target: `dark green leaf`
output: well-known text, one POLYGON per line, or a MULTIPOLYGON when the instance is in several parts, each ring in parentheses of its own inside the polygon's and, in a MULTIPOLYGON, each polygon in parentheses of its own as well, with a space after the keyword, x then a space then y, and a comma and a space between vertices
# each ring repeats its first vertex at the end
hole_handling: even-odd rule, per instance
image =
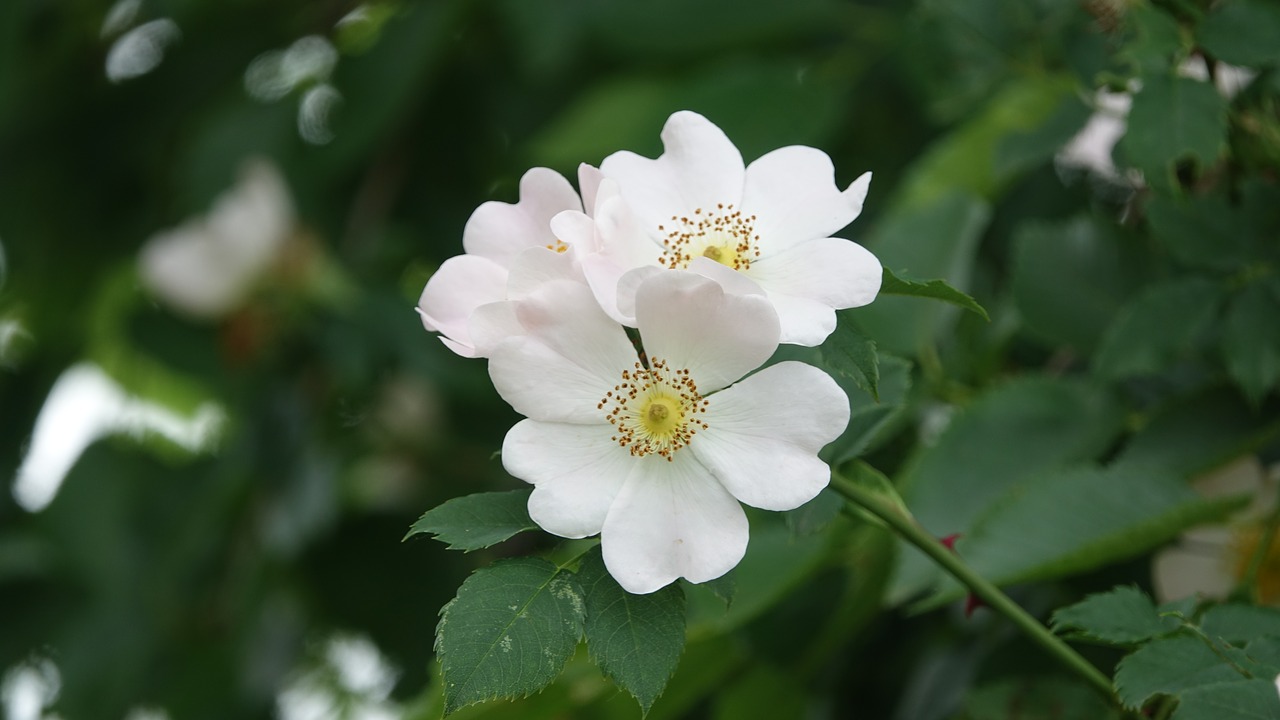
POLYGON ((1280 696, 1272 679, 1259 678, 1197 686, 1182 693, 1179 705, 1171 720, 1274 720, 1280 716, 1280 696))
POLYGON ((1237 394, 1224 388, 1184 398, 1160 409, 1128 442, 1113 465, 1129 464, 1142 468, 1161 468, 1185 480, 1213 469, 1245 453, 1263 446, 1280 433, 1280 419, 1252 412, 1237 394))
POLYGON ((577 576, 586 596, 585 632, 590 655, 607 677, 635 697, 646 715, 674 672, 685 644, 685 597, 680 585, 675 583, 647 595, 633 595, 621 588, 608 572, 599 550, 593 550, 583 560, 577 576))
POLYGON ((944 280, 939 279, 927 280, 917 280, 898 277, 886 266, 883 271, 883 278, 880 294, 885 295, 897 295, 929 298, 944 301, 971 311, 989 321, 990 319, 985 309, 970 296, 952 287, 944 280))
POLYGON ((1151 599, 1143 591, 1131 586, 1122 586, 1105 593, 1093 594, 1077 604, 1057 610, 1053 616, 1053 628, 1059 632, 1070 629, 1077 630, 1090 638, 1113 644, 1122 645, 1135 643, 1169 633, 1177 629, 1180 623, 1177 619, 1159 615, 1151 599))
POLYGON ((1144 79, 1143 87, 1134 98, 1128 121, 1129 130, 1120 141, 1119 147, 1132 164, 1143 171, 1149 182, 1157 187, 1174 187, 1173 166, 1175 162, 1187 158, 1196 158, 1202 171, 1215 162, 1224 143, 1226 132, 1226 102, 1211 84, 1168 74, 1157 74, 1144 79))
POLYGON ((869 393, 878 401, 879 359, 875 342, 858 330, 846 314, 841 314, 837 328, 820 347, 823 366, 829 371, 851 379, 860 388, 869 393))
POLYGON ((1178 635, 1172 637, 1154 640, 1121 660, 1117 668, 1115 680, 1118 695, 1126 707, 1137 710, 1151 697, 1160 694, 1177 696, 1191 688, 1241 680, 1243 676, 1228 665, 1200 638, 1190 635, 1178 635))
POLYGON ((828 488, 824 490, 811 500, 798 508, 783 513, 786 523, 795 535, 807 535, 819 532, 838 516, 844 505, 844 501, 841 496, 828 488))
POLYGON ((1205 612, 1200 622, 1202 629, 1209 637, 1235 645, 1242 645, 1251 640, 1266 635, 1280 635, 1280 609, 1240 604, 1226 604, 1212 607, 1205 612))
POLYGON ((1120 714, 1092 688, 1069 679, 1050 676, 999 680, 982 686, 971 693, 965 703, 968 720, 1031 720, 1051 718, 1055 720, 1114 720, 1120 714))
POLYGON ((912 385, 911 363, 895 356, 881 356, 880 368, 881 376, 879 402, 864 393, 858 393, 845 386, 841 376, 835 377, 849 396, 851 416, 844 433, 821 452, 820 456, 834 467, 866 454, 891 438, 895 429, 905 422, 908 405, 908 392, 912 385))
POLYGON ((1095 348, 1103 332, 1131 292, 1136 279, 1132 270, 1126 266, 1122 247, 1126 239, 1113 224, 1106 224, 1090 216, 1083 215, 1059 224, 1028 223, 1016 229, 1014 236, 1013 294, 1024 322, 1029 330, 1054 342, 1066 344, 1082 352, 1090 352, 1095 348))
POLYGON ((1256 281, 1245 286, 1229 302, 1223 323, 1220 348, 1229 373, 1252 403, 1256 405, 1280 382, 1280 292, 1273 292, 1265 281, 1256 281))
POLYGON ((1118 378, 1162 371, 1183 355, 1190 353, 1199 337, 1217 314, 1224 290, 1216 283, 1197 277, 1185 277, 1148 288, 1124 307, 1104 335, 1096 357, 1096 371, 1105 377, 1118 378))
POLYGON ((1280 6, 1266 0, 1231 0, 1217 3, 1198 28, 1197 35, 1201 45, 1216 59, 1236 65, 1257 66, 1280 62, 1280 6))
POLYGON ((1175 258, 1189 267, 1210 269, 1230 273, 1237 272, 1248 257, 1248 223, 1243 213, 1231 205, 1226 198, 1218 195, 1179 198, 1155 193, 1146 207, 1147 218, 1153 236, 1164 245, 1175 258))
POLYGON ((1136 67, 1137 73, 1143 77, 1167 73, 1176 55, 1180 54, 1182 47, 1181 31, 1177 20, 1171 15, 1153 4, 1144 3, 1130 8, 1125 18, 1132 30, 1133 37, 1121 51, 1121 55, 1128 58, 1136 67))
POLYGON ((421 533, 429 533, 448 545, 449 549, 473 550, 491 546, 523 531, 536 529, 537 525, 529 517, 527 505, 532 489, 523 489, 511 491, 479 493, 452 499, 425 513, 410 529, 405 539, 421 533))
POLYGON ((757 662, 717 693, 712 720, 773 720, 777 718, 805 718, 809 703, 809 699, 803 682, 781 669, 764 662, 757 662))
MULTIPOLYGON (((1123 412, 1110 395, 1090 384, 1062 379, 1027 377, 1000 385, 979 397, 972 405, 958 412, 935 443, 922 449, 910 462, 898 485, 907 504, 921 525, 937 537, 964 532, 1003 495, 1032 476, 1075 460, 1091 459, 1110 444, 1123 425, 1123 412), (993 451, 989 439, 1000 438, 998 451, 993 451)), ((896 603, 927 588, 939 575, 934 565, 918 553, 904 547, 889 598, 896 603)))
POLYGON ((446 714, 470 704, 493 699, 522 697, 539 690, 552 682, 572 655, 582 635, 585 603, 582 590, 573 575, 540 558, 522 558, 502 561, 474 572, 460 587, 456 597, 443 608, 436 632, 436 649, 442 665, 446 714))

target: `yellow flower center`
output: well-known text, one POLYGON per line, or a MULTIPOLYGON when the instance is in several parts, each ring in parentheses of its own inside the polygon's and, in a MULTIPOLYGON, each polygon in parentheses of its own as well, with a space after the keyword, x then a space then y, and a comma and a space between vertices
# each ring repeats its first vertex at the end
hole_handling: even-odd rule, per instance
POLYGON ((689 443, 698 430, 709 426, 697 416, 705 412, 709 402, 700 395, 687 370, 671 370, 663 360, 652 359, 647 367, 638 361, 632 369, 622 371, 621 382, 603 397, 597 407, 606 412, 606 418, 617 430, 611 439, 639 458, 654 453, 671 461, 675 452, 689 443))
POLYGON ((696 256, 703 256, 737 270, 749 270, 752 260, 761 256, 758 248, 759 236, 754 230, 755 216, 745 216, 732 205, 719 204, 715 210, 695 209, 692 217, 672 216, 672 228, 662 224, 657 228, 664 236, 664 249, 658 263, 672 269, 685 268, 696 256))
POLYGON ((553 243, 545 246, 547 249, 552 250, 557 253, 563 254, 568 250, 569 246, 561 240, 557 238, 553 243))

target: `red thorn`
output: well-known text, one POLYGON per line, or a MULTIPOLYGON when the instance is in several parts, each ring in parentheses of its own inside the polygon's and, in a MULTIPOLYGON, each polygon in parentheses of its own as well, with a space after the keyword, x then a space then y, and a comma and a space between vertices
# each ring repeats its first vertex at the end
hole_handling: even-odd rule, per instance
POLYGON ((982 607, 987 607, 987 603, 971 592, 966 597, 964 612, 965 619, 970 618, 975 610, 982 607))
POLYGON ((939 539, 940 543, 944 545, 949 550, 955 553, 955 544, 961 536, 961 533, 954 533, 941 538, 939 539))

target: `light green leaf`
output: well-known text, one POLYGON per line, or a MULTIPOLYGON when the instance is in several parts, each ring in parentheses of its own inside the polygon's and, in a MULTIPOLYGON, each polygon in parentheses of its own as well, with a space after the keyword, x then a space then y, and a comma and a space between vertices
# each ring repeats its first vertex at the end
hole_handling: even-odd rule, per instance
POLYGON ((1077 630, 1087 637, 1117 645, 1131 644, 1170 633, 1179 627, 1179 620, 1159 615, 1150 597, 1136 587, 1121 586, 1105 593, 1093 594, 1077 604, 1057 610, 1053 616, 1054 631, 1077 630))
POLYGON ((1136 710, 1152 697, 1159 694, 1178 696, 1191 688, 1241 680, 1242 676, 1228 665, 1201 639, 1191 635, 1184 634, 1152 641, 1120 661, 1115 676, 1117 694, 1126 707, 1136 710))
MULTIPOLYGON (((1180 477, 1167 473, 1128 466, 1100 470, 1086 467, 1049 471, 1010 489, 957 543, 956 549, 976 572, 1001 585, 1057 578, 1094 569, 1147 552, 1172 539, 1187 528, 1221 518, 1248 502, 1243 496, 1208 501, 1192 491, 1180 477)), ((963 595, 963 589, 949 580, 946 589, 927 605, 932 606, 963 595)))
POLYGON ((1124 307, 1105 333, 1095 359, 1097 373, 1105 377, 1114 378, 1160 372, 1183 355, 1190 353, 1199 337, 1217 314, 1224 292, 1218 284, 1198 277, 1184 277, 1149 287, 1124 307))
POLYGON ((1128 121, 1129 130, 1119 142, 1119 148, 1133 165, 1143 171, 1149 183, 1159 187, 1176 187, 1173 171, 1174 162, 1194 157, 1202 171, 1215 162, 1224 144, 1226 132, 1226 102, 1211 84, 1168 74, 1157 74, 1144 79, 1143 86, 1134 98, 1128 121))
POLYGON ((1253 66, 1280 63, 1280 6, 1265 0, 1231 0, 1217 3, 1197 29, 1197 34, 1200 44, 1216 59, 1236 65, 1253 66))
POLYGON ((1223 322, 1220 349, 1228 371, 1236 383, 1255 406, 1280 382, 1280 281, 1271 280, 1273 287, 1269 287, 1265 279, 1247 284, 1229 302, 1223 322))
POLYGON ((989 316, 984 308, 968 295, 953 288, 944 280, 937 279, 929 280, 914 280, 897 276, 886 266, 883 270, 883 278, 880 294, 930 298, 950 303, 970 311, 989 321, 989 316))
MULTIPOLYGON (((1002 496, 1033 475, 1075 461, 1091 459, 1112 443, 1124 423, 1121 407, 1101 388, 1079 381, 1042 377, 1025 377, 993 388, 958 413, 933 445, 924 447, 909 463, 898 484, 904 500, 922 526, 937 537, 964 532, 1002 496), (998 450, 993 450, 990 438, 1000 438, 998 450)), ((934 565, 909 546, 904 545, 889 597, 891 602, 900 602, 932 585, 940 576, 934 565)))
POLYGON ((1178 707, 1171 720, 1274 720, 1280 716, 1280 696, 1272 679, 1254 679, 1203 685, 1189 689, 1182 693, 1178 707))
POLYGON ((448 544, 448 549, 474 550, 490 546, 503 541, 521 532, 538 528, 528 515, 527 505, 532 489, 479 493, 452 499, 427 512, 411 526, 406 538, 422 533, 432 534, 437 539, 448 544))
POLYGON ((596 548, 583 559, 578 574, 578 579, 585 593, 586 605, 585 629, 589 653, 605 675, 636 698, 646 715, 676 669, 685 644, 685 597, 680 585, 675 583, 647 595, 633 595, 624 590, 606 570, 600 551, 596 548))
POLYGON ((540 558, 521 558, 502 561, 474 572, 459 589, 457 596, 443 608, 436 632, 436 650, 442 665, 446 715, 466 705, 493 699, 522 697, 541 689, 554 680, 573 653, 582 634, 585 604, 582 589, 571 574, 540 558))
POLYGON ((1068 345, 1081 352, 1091 352, 1138 280, 1123 253, 1124 238, 1116 226, 1088 215, 1081 215, 1064 222, 1052 224, 1037 222, 1024 224, 1015 230, 1012 281, 1013 295, 1027 330, 1053 342, 1068 345))
POLYGON ((1280 635, 1280 609, 1240 604, 1225 604, 1212 607, 1205 612, 1200 622, 1202 630, 1211 638, 1235 645, 1240 645, 1265 635, 1280 635))
POLYGON ((875 342, 858 330, 847 314, 841 313, 836 330, 819 347, 823 367, 834 374, 839 374, 852 380, 860 388, 869 393, 878 401, 879 359, 875 342))

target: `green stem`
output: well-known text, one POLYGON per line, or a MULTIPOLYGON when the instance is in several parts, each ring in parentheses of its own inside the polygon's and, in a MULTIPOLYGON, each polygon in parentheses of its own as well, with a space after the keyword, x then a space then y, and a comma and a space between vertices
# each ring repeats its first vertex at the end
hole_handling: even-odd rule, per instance
POLYGON ((1268 557, 1280 523, 1280 506, 1278 506, 1268 518, 1241 580, 1235 594, 1241 596, 1249 602, 1260 603, 1258 582, 1262 567, 1268 557))
POLYGON ((1115 698, 1111 680, 991 583, 972 570, 957 555, 917 524, 915 520, 878 494, 833 471, 831 487, 851 502, 869 512, 884 522, 902 537, 923 552, 994 610, 1005 616, 1029 638, 1113 702, 1115 698))

